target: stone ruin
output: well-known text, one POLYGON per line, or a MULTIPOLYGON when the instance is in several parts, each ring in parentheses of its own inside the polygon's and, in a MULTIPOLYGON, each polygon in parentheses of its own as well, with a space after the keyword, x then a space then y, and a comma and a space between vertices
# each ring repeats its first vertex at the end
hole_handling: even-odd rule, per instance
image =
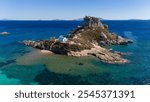
POLYGON ((93 17, 89 16, 85 16, 84 19, 84 26, 93 27, 103 27, 102 23, 100 22, 100 18, 93 17))

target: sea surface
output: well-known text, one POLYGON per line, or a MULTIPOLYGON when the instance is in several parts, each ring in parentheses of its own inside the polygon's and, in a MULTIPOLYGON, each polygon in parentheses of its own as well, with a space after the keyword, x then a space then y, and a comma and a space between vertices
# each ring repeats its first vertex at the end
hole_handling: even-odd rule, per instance
POLYGON ((101 21, 105 24, 108 24, 110 32, 114 32, 122 36, 133 40, 134 42, 133 44, 125 45, 110 46, 107 48, 112 48, 113 50, 128 53, 129 55, 123 57, 131 61, 127 64, 109 64, 103 63, 99 60, 95 58, 87 57, 75 58, 77 57, 69 57, 60 55, 48 54, 42 54, 39 50, 24 46, 21 42, 24 40, 33 40, 48 39, 51 37, 59 37, 59 35, 64 35, 68 34, 70 30, 74 29, 77 26, 83 23, 80 21, 0 21, 0 32, 9 32, 9 35, 0 35, 0 85, 38 85, 36 84, 44 85, 49 85, 47 84, 56 85, 85 85, 83 84, 90 85, 141 85, 150 84, 150 21, 146 20, 119 20, 113 21, 101 21))

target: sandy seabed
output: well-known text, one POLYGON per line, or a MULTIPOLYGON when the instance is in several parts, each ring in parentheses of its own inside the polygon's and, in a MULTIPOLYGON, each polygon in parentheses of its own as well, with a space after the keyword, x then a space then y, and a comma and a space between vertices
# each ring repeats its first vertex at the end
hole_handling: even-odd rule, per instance
POLYGON ((74 57, 70 56, 58 55, 52 53, 48 51, 42 50, 33 49, 31 52, 27 53, 24 55, 17 58, 16 61, 18 65, 28 65, 26 66, 35 65, 45 65, 46 67, 49 71, 61 74, 64 74, 76 76, 80 75, 81 76, 86 76, 90 74, 96 74, 104 71, 102 67, 98 66, 97 65, 93 63, 93 59, 94 60, 100 61, 98 59, 89 57, 74 57))

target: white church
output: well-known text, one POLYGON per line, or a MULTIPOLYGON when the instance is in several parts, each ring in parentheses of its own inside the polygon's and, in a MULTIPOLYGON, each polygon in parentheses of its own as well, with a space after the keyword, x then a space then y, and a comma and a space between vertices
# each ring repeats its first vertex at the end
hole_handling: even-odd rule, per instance
POLYGON ((60 35, 58 39, 58 41, 63 42, 61 43, 66 43, 68 39, 62 35, 60 35))

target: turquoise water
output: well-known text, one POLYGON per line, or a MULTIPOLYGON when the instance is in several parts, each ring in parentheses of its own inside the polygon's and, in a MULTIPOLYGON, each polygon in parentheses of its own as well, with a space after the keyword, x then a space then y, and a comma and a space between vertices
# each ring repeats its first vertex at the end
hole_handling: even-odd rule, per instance
POLYGON ((81 85, 83 84, 106 85, 111 84, 123 85, 150 84, 150 21, 137 21, 101 21, 104 23, 109 24, 109 32, 114 32, 118 34, 131 39, 134 40, 134 44, 119 46, 110 46, 108 47, 118 51, 129 53, 130 54, 124 57, 131 61, 130 63, 121 65, 114 65, 102 63, 98 59, 94 58, 85 57, 79 58, 62 56, 58 55, 53 55, 41 54, 39 50, 32 49, 21 44, 20 41, 29 39, 30 40, 46 39, 53 36, 58 37, 59 35, 66 34, 72 29, 78 25, 83 24, 79 21, 0 21, 0 32, 9 32, 9 35, 0 35, 0 84, 5 85, 17 85, 52 84, 56 85, 65 84, 81 85))

